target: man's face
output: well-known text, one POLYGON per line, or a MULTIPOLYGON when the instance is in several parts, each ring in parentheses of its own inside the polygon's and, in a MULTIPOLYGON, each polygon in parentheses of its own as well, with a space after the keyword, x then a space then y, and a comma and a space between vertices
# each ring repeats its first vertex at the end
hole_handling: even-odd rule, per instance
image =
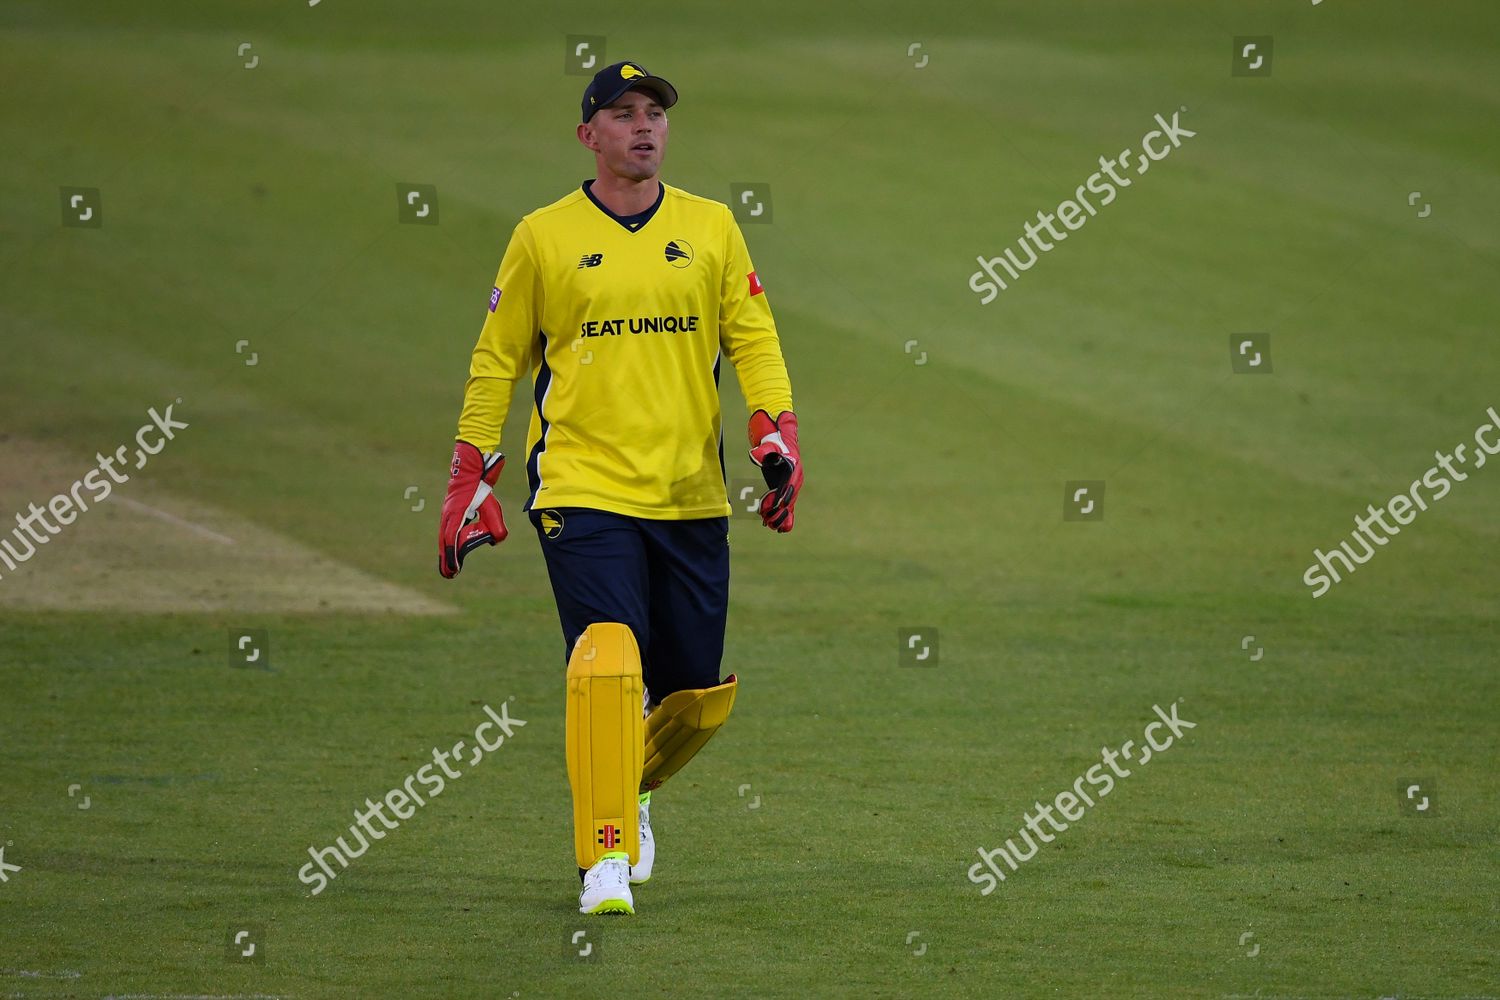
POLYGON ((659 172, 668 137, 669 123, 665 112, 651 92, 644 90, 629 90, 612 104, 596 112, 589 122, 579 127, 579 139, 602 158, 605 167, 615 174, 635 181, 650 180, 659 172))

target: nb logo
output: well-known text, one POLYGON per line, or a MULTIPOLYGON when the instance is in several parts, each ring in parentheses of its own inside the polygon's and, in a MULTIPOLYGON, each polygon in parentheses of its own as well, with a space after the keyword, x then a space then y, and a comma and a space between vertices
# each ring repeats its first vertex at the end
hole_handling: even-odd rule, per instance
POLYGON ((578 267, 580 269, 600 266, 602 262, 602 253, 596 253, 592 254, 586 254, 581 257, 578 267))

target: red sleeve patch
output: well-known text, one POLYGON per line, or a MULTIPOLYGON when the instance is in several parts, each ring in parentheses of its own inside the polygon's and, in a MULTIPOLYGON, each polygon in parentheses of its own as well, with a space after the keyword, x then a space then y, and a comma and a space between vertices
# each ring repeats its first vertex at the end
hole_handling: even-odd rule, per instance
POLYGON ((751 297, 752 296, 763 293, 764 289, 754 270, 747 275, 751 297))

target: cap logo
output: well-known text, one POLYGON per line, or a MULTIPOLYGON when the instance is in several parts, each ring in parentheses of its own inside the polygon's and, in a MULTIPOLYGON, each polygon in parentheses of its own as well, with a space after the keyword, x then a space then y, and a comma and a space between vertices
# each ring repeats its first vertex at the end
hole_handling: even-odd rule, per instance
POLYGON ((620 73, 621 79, 630 79, 636 77, 644 77, 646 74, 635 66, 626 63, 621 69, 620 73))

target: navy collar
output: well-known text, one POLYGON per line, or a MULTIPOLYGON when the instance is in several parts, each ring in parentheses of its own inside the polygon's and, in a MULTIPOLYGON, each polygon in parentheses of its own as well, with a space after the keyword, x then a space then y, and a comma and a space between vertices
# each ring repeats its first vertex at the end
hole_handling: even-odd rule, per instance
POLYGON ((659 189, 658 196, 654 203, 644 211, 628 216, 617 215, 598 200, 591 192, 592 178, 583 182, 582 190, 592 203, 602 212, 630 232, 638 232, 650 221, 664 200, 665 185, 658 180, 659 189))

